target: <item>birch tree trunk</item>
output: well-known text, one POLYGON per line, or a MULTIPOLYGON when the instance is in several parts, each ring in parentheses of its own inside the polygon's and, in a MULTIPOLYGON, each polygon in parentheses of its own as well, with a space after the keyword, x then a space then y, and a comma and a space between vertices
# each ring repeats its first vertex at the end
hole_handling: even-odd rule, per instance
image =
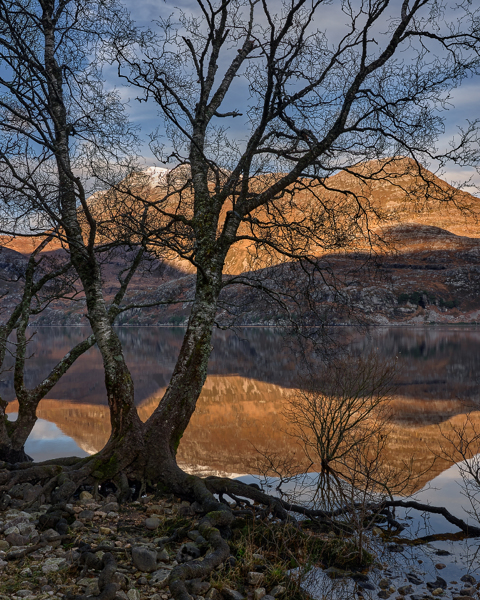
POLYGON ((48 102, 55 133, 55 159, 57 164, 59 199, 62 222, 64 228, 72 263, 80 278, 86 299, 87 315, 103 360, 108 403, 111 417, 112 433, 107 446, 118 443, 125 447, 130 445, 134 448, 141 441, 143 426, 134 405, 134 390, 132 378, 125 361, 120 341, 111 323, 103 293, 100 267, 95 252, 95 241, 96 225, 87 206, 83 187, 79 178, 74 175, 71 166, 69 143, 69 136, 72 129, 69 123, 64 98, 64 86, 62 70, 56 59, 56 47, 54 15, 54 2, 46 0, 42 3, 43 10, 42 21, 45 43, 44 51, 46 72, 48 85, 48 102), (84 239, 84 235, 78 219, 77 206, 78 200, 85 215, 89 226, 88 243, 84 239))

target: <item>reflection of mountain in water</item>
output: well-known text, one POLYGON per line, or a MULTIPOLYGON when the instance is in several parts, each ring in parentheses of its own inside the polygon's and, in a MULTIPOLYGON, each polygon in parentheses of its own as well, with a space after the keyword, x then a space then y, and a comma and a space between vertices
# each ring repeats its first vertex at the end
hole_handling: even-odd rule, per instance
POLYGON ((475 407, 479 405, 480 341, 480 328, 442 328, 432 327, 415 329, 393 328, 375 328, 371 343, 362 338, 356 345, 363 350, 368 346, 377 348, 383 357, 397 357, 396 393, 405 398, 417 398, 426 401, 439 399, 448 400, 457 400, 475 407))
MULTIPOLYGON (((284 406, 293 390, 233 375, 229 376, 209 376, 193 417, 179 447, 179 463, 206 467, 211 471, 226 473, 259 473, 258 450, 292 453, 296 450, 293 438, 285 433, 286 425, 283 418, 284 406)), ((457 401, 438 401, 406 400, 397 397, 394 401, 396 416, 390 441, 385 458, 388 463, 399 468, 412 457, 414 458, 413 472, 420 476, 414 483, 415 490, 421 488, 429 481, 449 467, 452 463, 438 459, 428 473, 422 473, 440 451, 441 439, 437 425, 431 422, 446 421, 459 425, 464 422, 465 416, 460 413, 457 401)), ((73 438, 80 447, 89 453, 93 453, 101 449, 107 441, 110 430, 108 407, 101 405, 94 405, 58 400, 44 400, 40 405, 38 416, 55 424, 67 435, 73 438)), ((146 420, 156 406, 164 388, 138 407, 142 420, 146 420)), ((480 411, 472 416, 480 431, 480 411)), ((18 410, 15 402, 10 405, 11 410, 18 410)))
MULTIPOLYGON (((209 375, 195 414, 180 444, 179 461, 191 465, 201 465, 217 471, 241 473, 257 471, 257 454, 254 448, 294 450, 293 440, 284 432, 285 427, 282 416, 284 403, 296 384, 295 363, 284 347, 280 333, 272 329, 246 329, 239 338, 231 332, 216 333, 209 375)), ((356 334, 353 346, 356 352, 365 352, 374 347, 386 358, 398 357, 398 387, 394 402, 394 432, 387 456, 390 463, 399 465, 413 455, 420 473, 439 449, 440 438, 437 424, 450 420, 458 424, 463 422, 465 412, 478 404, 477 373, 480 368, 480 330, 455 328, 443 329, 408 329, 386 328, 374 330, 370 338, 356 334)), ((109 436, 109 416, 106 404, 102 370, 97 351, 92 350, 80 360, 40 406, 38 416, 54 423, 89 453, 102 448, 109 436)), ((127 359, 135 381, 138 407, 142 420, 148 418, 162 396, 182 341, 183 329, 149 328, 121 328, 120 332, 127 359)), ((29 365, 29 383, 39 381, 70 346, 82 339, 85 329, 47 328, 40 331, 30 346, 35 355, 29 365)), ((438 460, 433 469, 419 479, 417 489, 450 465, 438 460)), ((5 377, 3 394, 12 396, 11 382, 5 377)), ((339 329, 339 333, 344 336, 353 332, 339 329)), ((480 412, 474 417, 480 428, 480 412)), ((11 403, 10 411, 16 411, 16 403, 11 403)))

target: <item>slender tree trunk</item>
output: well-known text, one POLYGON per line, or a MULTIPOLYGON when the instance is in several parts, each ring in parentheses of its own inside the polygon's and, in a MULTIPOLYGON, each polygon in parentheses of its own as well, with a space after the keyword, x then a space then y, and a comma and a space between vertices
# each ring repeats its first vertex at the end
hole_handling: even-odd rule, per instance
POLYGON ((45 1, 42 20, 45 38, 45 64, 48 82, 49 107, 55 130, 55 157, 57 163, 61 216, 69 248, 72 263, 79 276, 85 293, 88 318, 104 363, 107 397, 111 415, 112 433, 108 444, 117 443, 136 445, 142 436, 143 424, 139 418, 134 403, 134 391, 132 378, 124 358, 121 343, 112 326, 103 295, 101 273, 94 249, 95 237, 95 224, 88 211, 80 182, 73 174, 70 162, 69 143, 70 128, 63 96, 63 80, 62 71, 55 58, 55 29, 52 16, 54 3, 45 1), (90 226, 90 231, 87 244, 77 217, 77 198, 81 201, 90 226))
POLYGON ((163 482, 179 494, 184 490, 185 478, 176 463, 176 453, 181 439, 194 411, 207 375, 207 367, 212 348, 211 340, 221 283, 221 269, 217 269, 207 280, 200 271, 197 275, 196 294, 183 342, 174 371, 167 389, 159 405, 146 423, 145 446, 148 459, 145 472, 148 480, 163 482))
POLYGON ((197 272, 195 297, 181 349, 168 387, 159 405, 146 423, 145 444, 147 460, 144 472, 148 480, 161 483, 177 494, 195 495, 189 486, 194 484, 178 466, 176 460, 178 446, 193 414, 207 376, 207 369, 212 347, 211 341, 219 297, 222 287, 222 276, 225 259, 230 245, 228 240, 233 240, 239 225, 239 220, 232 219, 228 236, 221 241, 216 237, 220 210, 210 192, 208 181, 208 166, 203 158, 206 122, 200 114, 192 140, 190 152, 195 209, 195 236, 199 250, 196 256, 197 272))
MULTIPOLYGON (((24 446, 26 438, 23 442, 16 438, 17 431, 23 430, 28 431, 27 436, 31 431, 36 420, 35 414, 34 419, 28 418, 29 424, 27 424, 24 413, 26 411, 19 405, 19 414, 15 422, 9 422, 6 413, 8 403, 0 397, 0 461, 4 461, 10 463, 27 462, 33 460, 25 453, 24 446)), ((24 302, 16 306, 7 324, 0 328, 0 365, 3 366, 5 358, 8 338, 14 329, 21 312, 24 302)), ((22 300, 29 294, 26 289, 22 300)))
MULTIPOLYGON (((36 285, 34 279, 36 268, 36 255, 47 246, 52 238, 48 237, 42 242, 30 256, 24 276, 25 281, 22 299, 13 310, 8 320, 0 329, 0 367, 4 366, 7 347, 9 337, 16 328, 21 340, 18 340, 15 362, 15 380, 18 381, 18 371, 21 367, 22 374, 21 379, 23 384, 23 374, 26 346, 25 333, 30 314, 32 297, 43 286, 41 282, 36 285)), ((26 398, 27 402, 23 404, 19 398, 19 412, 15 422, 9 422, 6 414, 7 402, 0 398, 0 459, 9 463, 26 462, 33 460, 25 452, 24 447, 26 440, 31 432, 36 421, 36 407, 38 403, 32 408, 30 398, 26 398)))

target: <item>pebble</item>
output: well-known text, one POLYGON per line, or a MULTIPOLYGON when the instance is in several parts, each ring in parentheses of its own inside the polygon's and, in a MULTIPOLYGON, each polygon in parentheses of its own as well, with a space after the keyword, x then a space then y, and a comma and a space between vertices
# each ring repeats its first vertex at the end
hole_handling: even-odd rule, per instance
POLYGON ((431 590, 436 590, 434 589, 440 588, 443 590, 447 590, 447 582, 442 578, 437 576, 437 579, 433 582, 427 582, 427 588, 431 590))
POLYGON ((474 588, 472 587, 467 587, 469 588, 464 588, 460 590, 459 595, 462 596, 466 597, 470 597, 472 596, 474 592, 474 588))
MULTIPOLYGON (((95 596, 99 594, 100 592, 98 584, 98 578, 88 578, 90 579, 85 578, 83 581, 83 585, 85 587, 85 595, 88 596, 95 596)), ((82 585, 82 584, 79 583, 79 585, 82 585)))
POLYGON ((275 597, 280 595, 284 593, 286 590, 286 588, 285 587, 281 585, 277 585, 271 590, 269 595, 275 598, 275 597))
POLYGON ((5 528, 4 535, 7 536, 13 534, 20 534, 19 528, 16 526, 11 526, 6 529, 5 528))
POLYGON ((42 533, 41 538, 43 540, 47 542, 51 542, 56 540, 60 538, 60 534, 55 530, 53 529, 49 529, 42 533))
POLYGON ((476 582, 476 578, 469 574, 464 574, 460 579, 460 581, 467 583, 469 583, 473 586, 476 582))
POLYGON ((22 522, 18 524, 19 533, 23 535, 27 535, 36 532, 36 529, 34 524, 26 522, 22 522))
POLYGON ((141 546, 137 546, 132 548, 132 556, 133 562, 136 568, 141 571, 146 572, 152 572, 156 570, 157 564, 157 553, 147 548, 141 546))
POLYGON ((140 597, 140 593, 137 589, 133 588, 129 590, 128 589, 127 596, 128 600, 140 600, 141 596, 140 597))
POLYGON ((435 563, 435 568, 439 570, 446 568, 446 565, 443 563, 437 563, 436 565, 435 563))
POLYGON ((167 586, 168 582, 168 578, 170 574, 170 569, 161 568, 152 573, 152 577, 150 583, 156 587, 162 588, 167 586))
POLYGON ((86 521, 91 521, 94 519, 95 513, 93 510, 86 509, 81 511, 81 512, 77 514, 77 519, 83 520, 86 521))
POLYGON ((266 592, 265 588, 258 588, 254 590, 254 600, 261 600, 266 596, 266 592))
MULTIPOLYGON (((15 546, 21 546, 19 547, 26 546, 29 542, 29 537, 27 536, 22 535, 19 533, 10 533, 10 534, 6 536, 6 540, 10 545, 15 546)), ((17 529, 16 526, 15 529, 17 529)))
POLYGON ((239 592, 228 587, 224 586, 222 589, 221 595, 222 595, 224 600, 245 600, 245 597, 239 592))
POLYGON ((249 572, 247 576, 247 580, 249 584, 249 585, 258 586, 262 583, 264 578, 264 574, 263 573, 255 572, 249 572))
POLYGON ((53 572, 57 572, 66 565, 66 560, 63 558, 47 558, 42 566, 42 572, 46 574, 53 572))
POLYGON ((79 496, 80 501, 90 500, 93 499, 93 495, 86 491, 82 491, 79 496))
POLYGON ((160 551, 157 551, 157 560, 160 561, 165 562, 169 562, 170 558, 170 556, 167 550, 165 549, 164 549, 160 551))
POLYGON ((201 553, 199 548, 193 543, 184 543, 180 548, 176 556, 176 560, 180 563, 188 561, 200 557, 201 553))
POLYGON ((157 517, 150 517, 145 520, 145 527, 150 530, 154 530, 158 528, 160 525, 160 519, 157 517))
POLYGON ((413 593, 414 589, 413 589, 412 585, 407 585, 398 588, 398 593, 403 596, 413 593))
POLYGON ((369 582, 360 582, 357 584, 358 588, 365 590, 375 590, 375 586, 371 583, 369 582))
POLYGON ((99 533, 102 535, 108 535, 112 533, 112 530, 108 527, 102 527, 102 525, 99 529, 99 533))

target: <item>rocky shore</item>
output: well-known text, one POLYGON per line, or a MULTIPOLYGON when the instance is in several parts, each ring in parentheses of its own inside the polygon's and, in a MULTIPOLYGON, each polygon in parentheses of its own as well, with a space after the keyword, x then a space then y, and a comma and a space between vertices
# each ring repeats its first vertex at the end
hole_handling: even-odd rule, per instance
MULTIPOLYGON (((114 495, 95 499, 85 490, 78 499, 60 507, 37 503, 28 507, 29 483, 21 489, 11 490, 9 504, 0 514, 0 600, 87 600, 169 600, 168 576, 175 566, 191 559, 202 559, 209 547, 196 528, 200 507, 172 497, 157 498, 145 497, 138 501, 119 506, 114 495)), ((295 600, 303 598, 329 599, 372 598, 399 600, 426 600, 438 598, 461 600, 478 597, 477 579, 471 574, 464 574, 459 581, 447 581, 439 575, 431 582, 420 569, 396 570, 376 560, 368 570, 350 572, 334 567, 311 570, 317 572, 316 582, 310 581, 308 575, 301 584, 276 562, 255 536, 250 535, 248 543, 237 547, 230 559, 213 573, 208 581, 192 580, 188 582, 188 589, 194 600, 295 600), (332 586, 318 585, 321 580, 332 586)), ((401 545, 395 550, 385 546, 392 554, 403 551, 401 545)), ((439 571, 446 566, 439 562, 434 567, 439 571)), ((331 540, 332 533, 320 535, 331 540)))
MULTIPOLYGON (((0 513, 0 599, 57 600, 76 597, 124 600, 168 600, 171 596, 168 587, 168 577, 174 566, 183 562, 202 557, 206 550, 206 542, 195 528, 196 506, 189 503, 165 499, 154 501, 150 498, 120 506, 113 495, 97 502, 89 492, 83 491, 77 501, 59 508, 48 505, 27 509, 9 508, 0 513), (166 531, 172 534, 158 537, 166 531)), ((277 584, 268 588, 263 587, 265 563, 261 553, 254 558, 260 570, 249 572, 240 592, 221 581, 221 573, 213 574, 214 585, 208 581, 193 580, 188 583, 189 592, 197 600, 240 600, 245 598, 257 600, 285 597, 286 587, 277 584)), ((224 568, 231 571, 236 561, 232 558, 224 568)))

